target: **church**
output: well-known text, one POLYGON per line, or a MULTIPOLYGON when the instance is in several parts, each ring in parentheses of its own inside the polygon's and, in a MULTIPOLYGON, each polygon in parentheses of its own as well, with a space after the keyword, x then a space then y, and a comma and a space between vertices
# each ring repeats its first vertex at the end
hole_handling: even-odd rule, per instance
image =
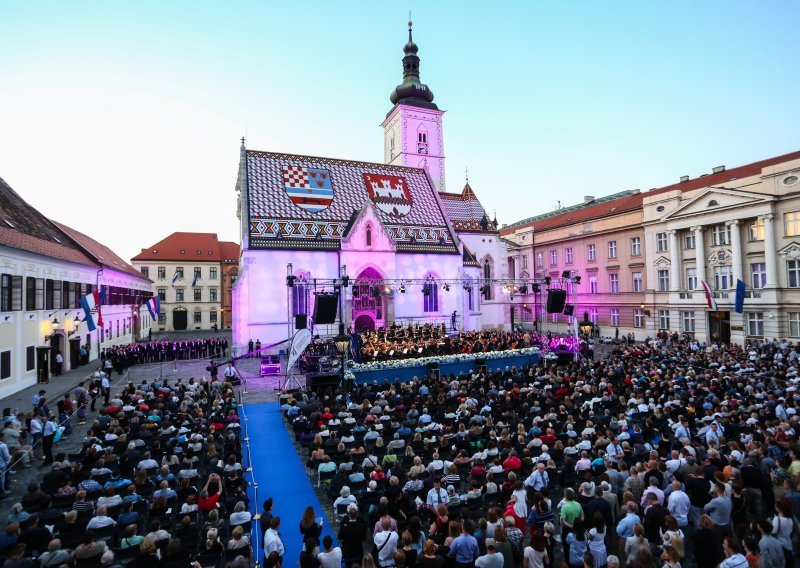
POLYGON ((452 331, 508 328, 508 299, 501 282, 507 271, 507 253, 495 220, 491 219, 467 181, 461 192, 447 193, 445 182, 445 159, 442 114, 429 87, 420 81, 420 60, 409 21, 408 40, 403 49, 403 81, 390 94, 391 108, 383 122, 385 163, 372 163, 247 149, 243 139, 236 187, 242 243, 239 277, 232 290, 233 344, 241 354, 250 340, 259 340, 264 347, 289 339, 298 328, 311 327, 316 336, 336 335, 340 318, 349 334, 399 324, 442 324, 452 331), (335 310, 336 323, 320 323, 330 319, 335 310), (348 286, 337 286, 344 279, 348 286))

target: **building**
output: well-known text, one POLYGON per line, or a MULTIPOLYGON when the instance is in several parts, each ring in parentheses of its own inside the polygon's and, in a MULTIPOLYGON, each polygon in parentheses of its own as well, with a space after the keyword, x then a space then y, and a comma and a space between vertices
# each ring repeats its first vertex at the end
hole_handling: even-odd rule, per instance
POLYGON ((23 200, 6 182, 0 179, 0 397, 5 397, 41 381, 50 381, 59 369, 55 358, 59 352, 63 358, 62 371, 69 370, 98 359, 101 348, 134 342, 149 332, 151 322, 144 304, 151 296, 151 282, 102 244, 67 226, 50 220, 23 200), (89 332, 80 303, 82 297, 97 289, 106 289, 105 299, 102 308, 103 328, 89 332), (82 346, 88 350, 88 359, 81 360, 80 351, 82 346))
POLYGON ((299 327, 313 324, 316 333, 332 335, 338 332, 336 323, 319 325, 326 318, 314 316, 319 294, 333 292, 333 281, 346 276, 352 281, 340 297, 341 320, 349 330, 363 331, 399 323, 444 324, 451 329, 475 329, 505 326, 506 302, 494 280, 505 277, 506 252, 495 223, 491 221, 468 183, 460 194, 445 192, 442 112, 435 103, 432 91, 420 82, 418 49, 409 32, 409 42, 404 46, 403 81, 390 95, 392 107, 383 123, 386 164, 248 150, 242 142, 237 188, 243 247, 239 275, 233 290, 233 342, 240 350, 252 338, 267 346, 286 340, 299 327))
POLYGON ((645 265, 644 230, 642 223, 642 192, 628 191, 597 199, 587 195, 583 203, 519 221, 503 227, 500 232, 507 241, 509 273, 523 282, 533 279, 538 281, 517 286, 513 307, 515 321, 544 331, 571 332, 575 318, 579 322, 590 321, 602 336, 633 333, 641 339, 645 331, 642 308, 647 284, 645 265), (574 306, 574 316, 557 313, 548 314, 546 308, 548 288, 559 288, 567 291, 566 304, 574 306), (550 285, 542 282, 549 277, 550 285))
POLYGON ((220 241, 215 233, 176 232, 146 249, 132 259, 130 263, 153 281, 153 293, 159 296, 160 304, 159 322, 155 328, 159 331, 208 330, 223 328, 226 321, 223 310, 226 294, 235 276, 239 247, 236 243, 220 241))
MULTIPOLYGON (((517 278, 550 277, 552 287, 562 286, 571 292, 566 303, 575 305, 575 316, 580 323, 586 317, 599 326, 601 335, 613 336, 612 330, 633 334, 640 340, 662 331, 687 333, 701 340, 733 341, 740 344, 749 339, 776 338, 800 338, 800 221, 800 151, 730 169, 720 166, 697 178, 681 177, 679 183, 642 192, 625 192, 598 199, 587 197, 582 204, 526 219, 501 228, 501 234, 509 243, 509 272, 517 278), (744 314, 734 313, 736 281, 742 279, 746 284, 744 314), (701 283, 705 280, 716 303, 716 309, 710 309, 701 283)), ((547 314, 545 308, 547 286, 542 285, 539 294, 533 293, 533 286, 526 287, 526 294, 516 294, 523 321, 537 320, 544 330, 569 331, 572 318, 563 314, 547 314)))
POLYGON ((643 221, 647 262, 648 285, 645 309, 652 315, 646 319, 648 335, 662 329, 693 334, 700 339, 742 343, 746 340, 768 338, 800 338, 800 151, 730 169, 720 166, 697 178, 681 177, 678 183, 645 193, 643 200, 643 221), (743 280, 747 286, 743 315, 734 312, 736 280, 743 280), (708 282, 717 305, 717 310, 709 310, 701 281, 708 282))
POLYGON ((222 295, 222 328, 229 329, 232 327, 232 289, 238 277, 239 254, 240 248, 238 244, 231 242, 220 242, 221 259, 222 295))

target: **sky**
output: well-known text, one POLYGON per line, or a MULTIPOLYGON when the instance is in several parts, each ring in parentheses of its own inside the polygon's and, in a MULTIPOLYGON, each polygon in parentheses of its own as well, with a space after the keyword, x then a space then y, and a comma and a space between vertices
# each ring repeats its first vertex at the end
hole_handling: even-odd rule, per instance
POLYGON ((174 231, 217 232, 221 239, 238 241, 235 186, 242 135, 251 149, 381 162, 383 158, 382 120, 390 109, 389 94, 402 78, 401 60, 410 8, 421 61, 421 79, 431 88, 444 115, 448 191, 461 191, 467 167, 471 187, 502 224, 582 201, 583 197, 669 185, 684 175, 695 177, 721 164, 731 167, 800 149, 800 3, 796 1, 550 2, 411 1, 406 3, 368 1, 150 2, 16 2, 0 0, 0 176, 42 213, 92 236, 128 259, 174 231))

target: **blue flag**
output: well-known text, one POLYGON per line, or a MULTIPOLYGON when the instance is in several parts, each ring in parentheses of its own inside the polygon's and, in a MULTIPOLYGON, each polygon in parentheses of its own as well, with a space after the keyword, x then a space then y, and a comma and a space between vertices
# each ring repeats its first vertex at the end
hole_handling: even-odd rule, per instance
POLYGON ((180 273, 176 270, 175 274, 174 275, 172 281, 173 286, 175 282, 179 277, 180 273))
POLYGON ((193 282, 192 283, 192 287, 195 287, 198 279, 199 277, 199 273, 195 273, 194 276, 193 282))
POLYGON ((735 313, 743 313, 744 303, 746 291, 746 285, 741 279, 737 279, 736 291, 735 296, 735 313))

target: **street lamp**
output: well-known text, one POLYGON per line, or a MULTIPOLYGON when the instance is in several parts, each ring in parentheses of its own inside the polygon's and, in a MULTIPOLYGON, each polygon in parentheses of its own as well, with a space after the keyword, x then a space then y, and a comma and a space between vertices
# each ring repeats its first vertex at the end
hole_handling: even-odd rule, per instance
POLYGON ((44 339, 45 343, 46 342, 50 340, 55 336, 57 331, 60 324, 57 318, 55 316, 51 322, 52 332, 50 335, 46 335, 44 339))
POLYGON ((346 355, 350 345, 350 337, 344 332, 344 323, 339 323, 339 333, 334 339, 335 346, 341 357, 341 371, 342 375, 341 382, 342 391, 345 392, 345 371, 346 355))

